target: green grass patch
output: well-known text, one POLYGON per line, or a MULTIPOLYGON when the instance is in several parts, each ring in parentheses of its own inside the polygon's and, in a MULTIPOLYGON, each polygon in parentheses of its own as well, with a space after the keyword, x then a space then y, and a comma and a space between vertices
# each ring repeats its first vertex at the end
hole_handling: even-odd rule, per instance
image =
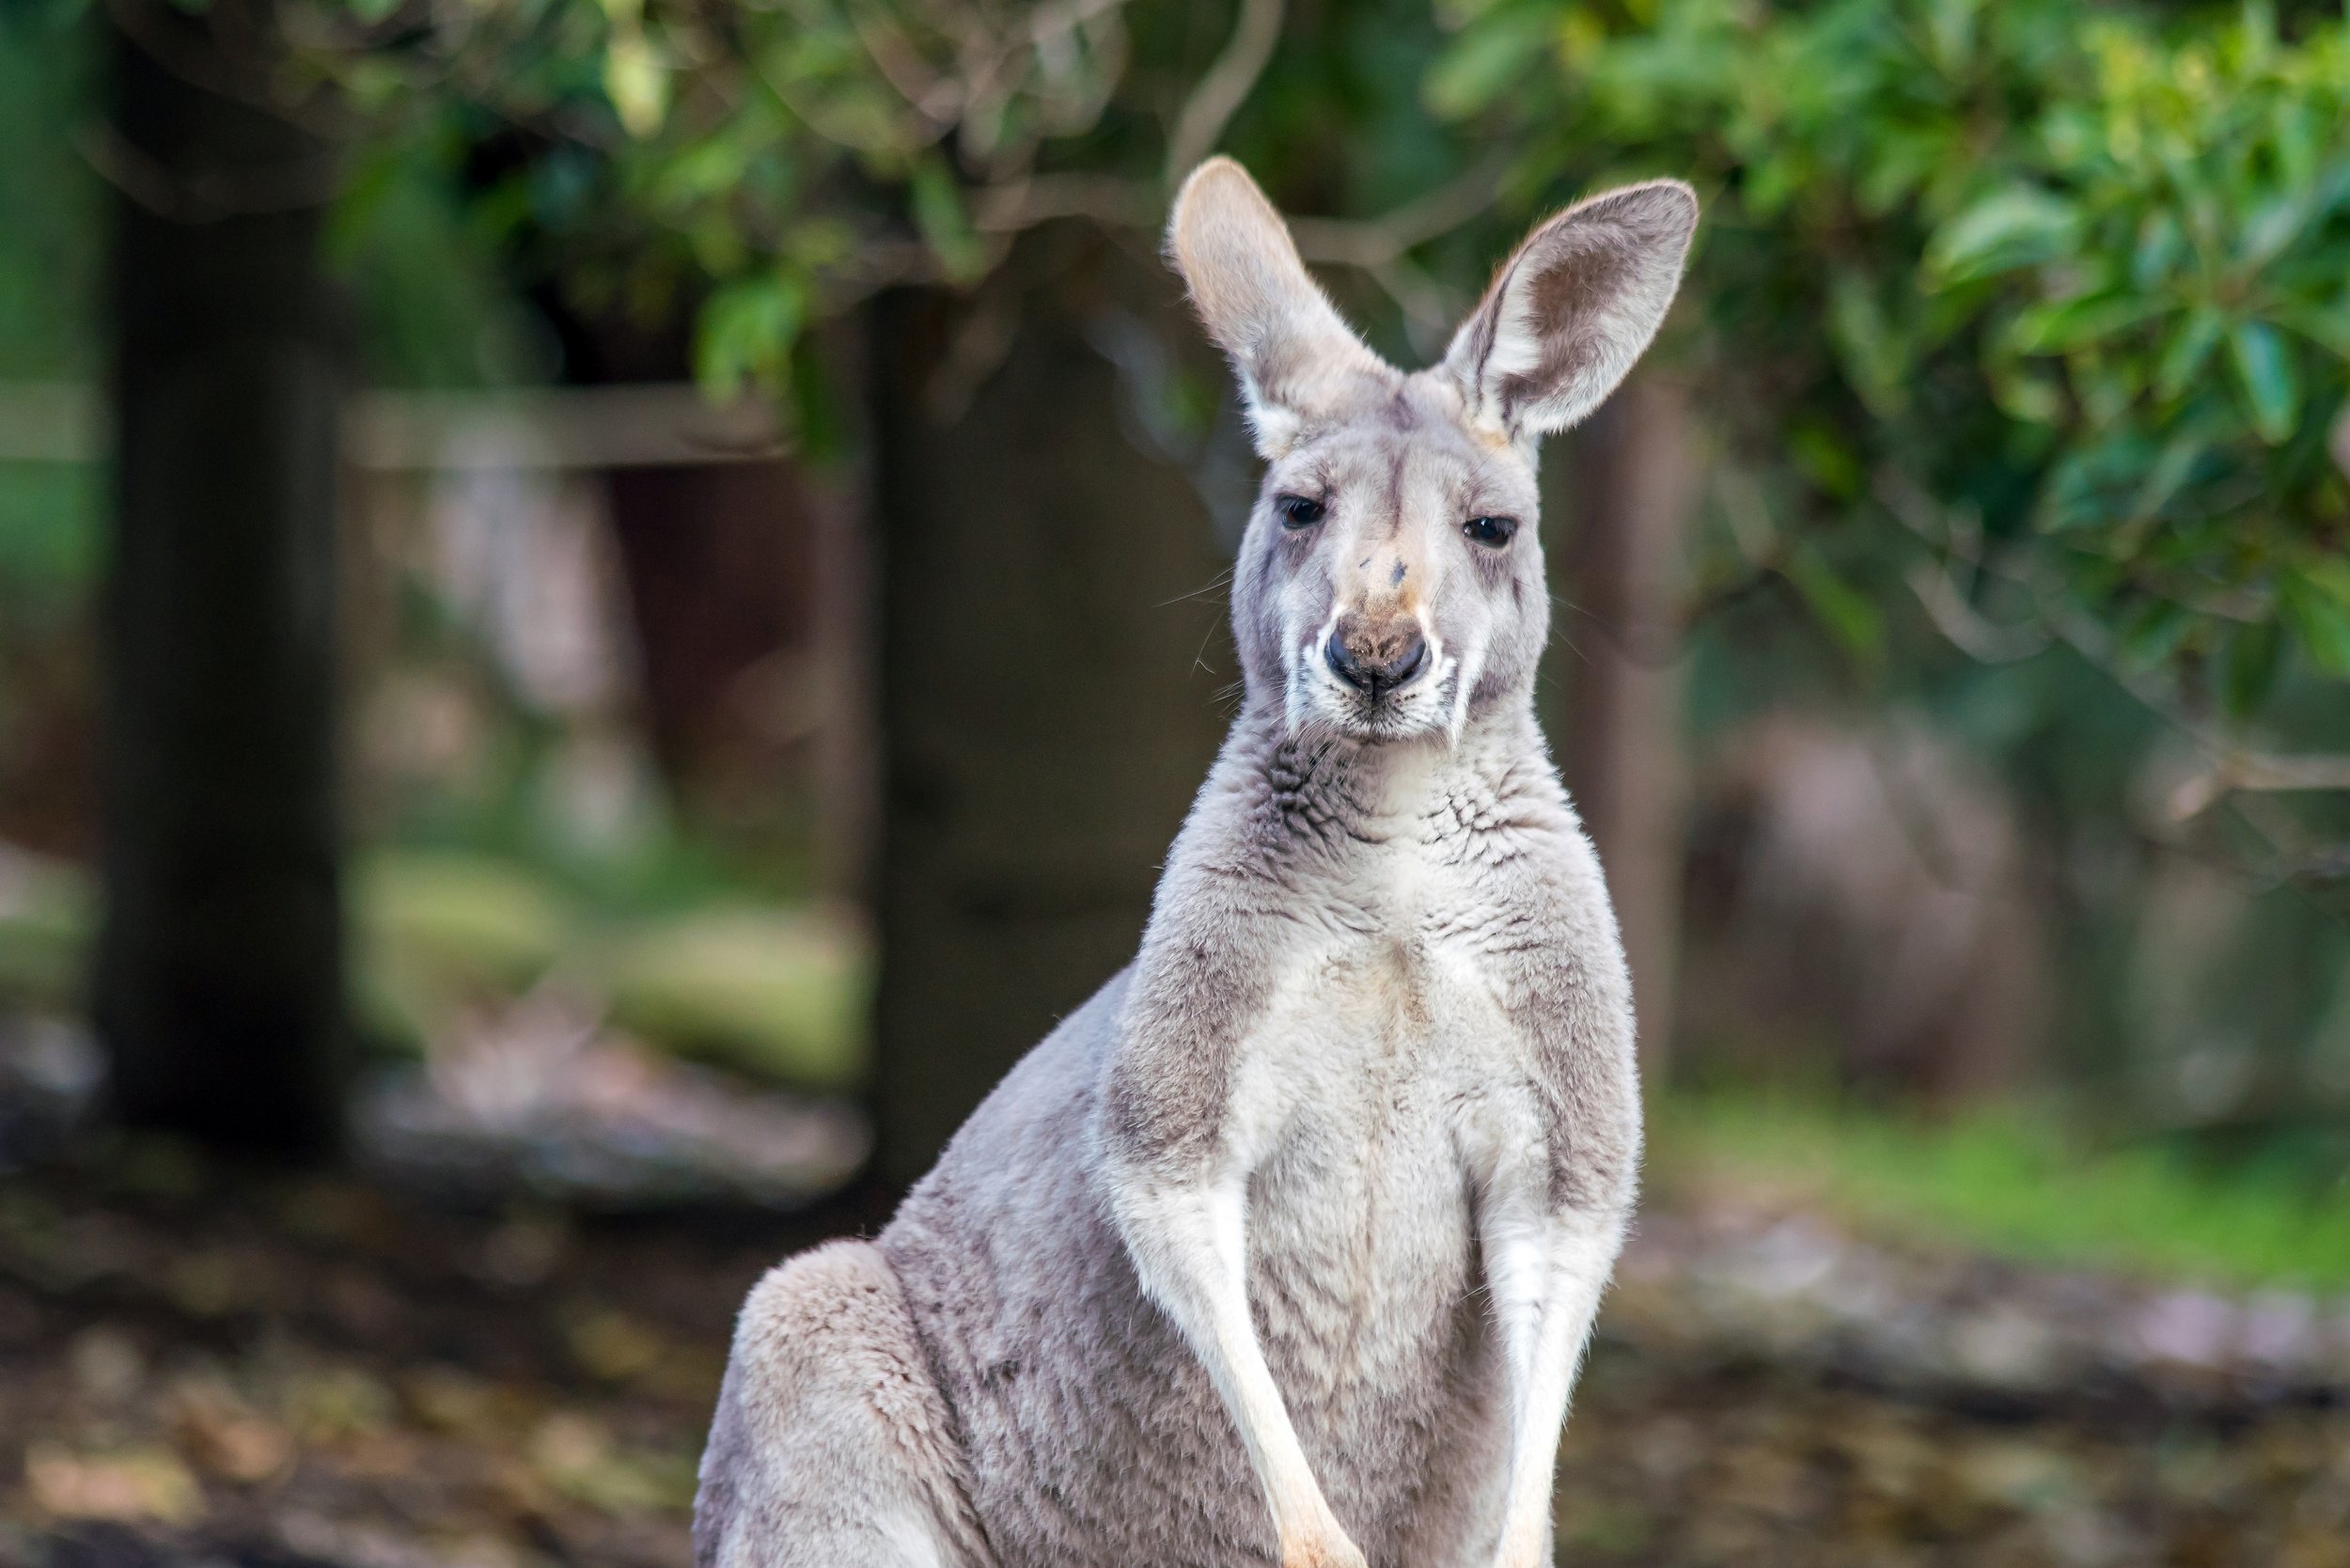
MULTIPOLYGON (((715 900, 678 909, 605 907, 549 873, 516 860, 454 851, 381 850, 359 862, 351 880, 354 991, 362 1018, 376 1043, 398 1051, 423 1052, 471 1010, 504 1006, 550 976, 596 1002, 622 1030, 662 1050, 709 1060, 757 1078, 806 1090, 839 1090, 864 1076, 871 962, 863 934, 838 917, 800 905, 715 900)), ((6 980, 7 947, 0 945, 0 982, 6 980)))
POLYGON ((99 563, 104 472, 92 464, 0 461, 0 593, 6 593, 11 617, 36 616, 45 620, 80 613, 99 563))
POLYGON ((2350 1182, 2338 1161, 2218 1160, 2179 1144, 2155 1142, 2100 1147, 2068 1132, 2056 1118, 2019 1112, 1984 1112, 1930 1121, 1778 1094, 1719 1092, 1669 1098, 1652 1111, 1652 1164, 1657 1186, 1731 1183, 1790 1189, 1822 1203, 1864 1231, 1946 1241, 2023 1260, 2108 1268, 2153 1277, 2224 1286, 2284 1285, 2324 1289, 2350 1287, 2350 1182))

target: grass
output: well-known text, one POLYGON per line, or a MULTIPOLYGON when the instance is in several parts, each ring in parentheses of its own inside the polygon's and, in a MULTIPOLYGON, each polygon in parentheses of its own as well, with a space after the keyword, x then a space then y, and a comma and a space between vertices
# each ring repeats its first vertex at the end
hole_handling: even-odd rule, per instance
POLYGON ((1657 1184, 1737 1183, 1801 1192, 1865 1231, 1937 1239, 2026 1261, 2098 1266, 2154 1278, 2226 1287, 2350 1288, 2350 1185, 2337 1163, 2328 1174, 2308 1162, 2217 1161, 2157 1142, 2100 1149, 2066 1132, 2055 1118, 2013 1112, 1978 1113, 1929 1121, 1782 1094, 1716 1093, 1670 1097, 1652 1114, 1653 1166, 1657 1184))

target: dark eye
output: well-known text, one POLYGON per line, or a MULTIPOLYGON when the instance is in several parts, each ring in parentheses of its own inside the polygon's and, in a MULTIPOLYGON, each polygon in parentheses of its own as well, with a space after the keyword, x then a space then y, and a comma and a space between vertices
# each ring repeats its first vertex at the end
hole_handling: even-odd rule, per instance
POLYGON ((1486 547, 1497 549, 1507 545, 1520 526, 1516 519, 1505 516, 1478 516, 1470 519, 1463 525, 1463 533, 1471 541, 1486 547))
POLYGON ((1326 509, 1323 502, 1295 494, 1283 494, 1276 498, 1275 509, 1288 528, 1300 529, 1313 525, 1324 517, 1326 509))

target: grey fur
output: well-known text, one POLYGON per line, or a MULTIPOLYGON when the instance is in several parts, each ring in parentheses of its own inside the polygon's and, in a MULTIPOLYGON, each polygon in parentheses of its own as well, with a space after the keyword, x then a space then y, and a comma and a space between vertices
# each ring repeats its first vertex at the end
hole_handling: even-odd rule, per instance
POLYGON ((1008 1075, 873 1245, 835 1245, 771 1274, 745 1309, 705 1464, 696 1534, 705 1568, 765 1564, 1239 1565, 1528 1568, 1549 1558, 1549 1481, 1569 1388, 1634 1200, 1640 1137, 1629 983, 1603 879, 1531 716, 1534 670, 1547 627, 1530 444, 1562 406, 1594 404, 1645 345, 1668 302, 1696 211, 1684 187, 1641 187, 1553 219, 1512 261, 1443 367, 1404 376, 1353 347, 1246 175, 1214 160, 1179 197, 1171 249, 1250 391, 1269 468, 1235 574, 1234 617, 1248 698, 1169 857, 1139 956, 1008 1075), (1414 682, 1372 698, 1333 677, 1320 654, 1331 635, 1388 649, 1423 635, 1431 657, 1414 682), (1465 538, 1464 521, 1488 515, 1524 525, 1502 549, 1465 538), (1285 526, 1281 495, 1320 500, 1319 522, 1285 526), (1597 238, 1574 227, 1588 209, 1610 223, 1597 238), (1626 243, 1625 211, 1656 222, 1626 243))

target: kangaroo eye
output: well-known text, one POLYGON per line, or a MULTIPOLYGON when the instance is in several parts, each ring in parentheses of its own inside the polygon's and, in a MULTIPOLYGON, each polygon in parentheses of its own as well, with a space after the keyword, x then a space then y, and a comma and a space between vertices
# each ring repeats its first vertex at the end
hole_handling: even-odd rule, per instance
POLYGON ((1285 525, 1292 529, 1303 529, 1319 522, 1325 516, 1326 507, 1323 502, 1295 494, 1282 494, 1277 498, 1274 504, 1285 525))
POLYGON ((1463 525, 1463 533, 1472 541, 1490 548, 1498 549, 1508 544, 1519 527, 1518 520, 1506 516, 1478 516, 1470 519, 1463 525))

